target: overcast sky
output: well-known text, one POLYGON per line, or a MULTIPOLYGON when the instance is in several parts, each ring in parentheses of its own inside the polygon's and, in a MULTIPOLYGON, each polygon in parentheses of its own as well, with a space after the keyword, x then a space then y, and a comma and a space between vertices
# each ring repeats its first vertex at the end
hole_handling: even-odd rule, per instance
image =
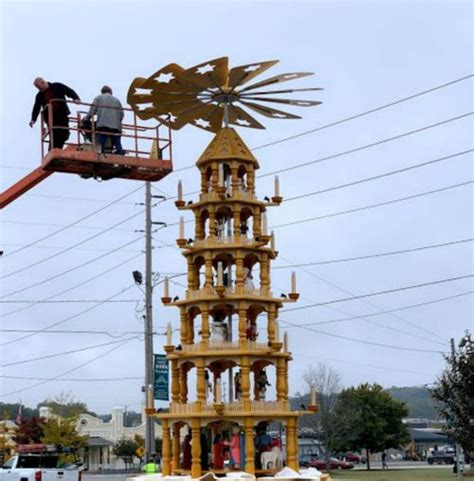
MULTIPOLYGON (((283 121, 261 119, 267 130, 238 129, 248 146, 253 148, 327 124, 472 74, 472 1, 416 2, 172 2, 2 2, 1 183, 2 191, 40 164, 39 126, 28 127, 35 91, 31 83, 37 75, 72 86, 84 101, 90 101, 106 83, 125 104, 129 84, 136 76, 148 76, 171 61, 187 67, 221 56, 229 56, 231 66, 272 59, 281 60, 267 75, 296 71, 313 71, 316 75, 291 84, 295 87, 324 86, 324 91, 296 96, 324 101, 319 107, 294 110, 303 120, 283 121)), ((141 300, 143 294, 133 285, 131 271, 144 268, 142 228, 143 183, 121 180, 100 183, 65 174, 55 174, 2 211, 2 276, 27 268, 2 280, 2 329, 41 329, 64 320, 54 328, 71 331, 142 332, 143 324, 136 302, 15 304, 4 301, 73 300, 141 300), (84 220, 31 247, 14 251, 92 214, 84 220), (61 254, 65 249, 97 233, 97 237, 61 254), (125 195, 124 199, 94 214, 99 208, 125 195), (101 231, 135 214, 133 218, 112 229, 101 231), (56 295, 81 283, 68 293, 56 295)), ((444 367, 441 351, 447 351, 450 337, 458 338, 472 326, 473 298, 469 295, 386 314, 372 314, 471 292, 471 278, 282 314, 280 319, 297 325, 371 314, 371 317, 313 326, 318 332, 289 327, 290 345, 294 355, 290 379, 291 393, 303 388, 301 373, 310 363, 325 362, 340 372, 345 386, 374 381, 386 386, 431 384, 444 367)), ((375 208, 275 229, 279 257, 273 267, 368 255, 463 240, 472 238, 472 184, 375 208)), ((3 401, 35 405, 48 396, 70 391, 96 411, 106 413, 116 404, 138 410, 142 399, 143 343, 141 338, 62 356, 0 368, 2 375, 34 379, 0 379, 3 401), (98 378, 138 378, 118 381, 90 381, 98 378), (58 378, 38 386, 39 378, 58 378)), ((254 151, 264 173, 326 157, 472 112, 473 77, 349 122, 254 151)), ((474 263, 471 241, 448 246, 389 256, 296 269, 301 306, 471 274, 474 263)), ((357 152, 279 174, 282 194, 287 198, 367 178, 472 149, 472 115, 357 152)), ((472 181, 472 152, 374 181, 285 203, 269 212, 270 226, 340 212, 472 181)), ((43 332, 13 343, 22 334, 2 332, 1 365, 135 337, 129 333, 118 339, 105 334, 63 334, 43 332)), ((187 126, 173 135, 174 168, 193 165, 213 135, 187 126)), ((185 272, 185 260, 174 247, 161 247, 160 242, 175 244, 176 226, 155 232, 154 268, 156 272, 185 272)), ((195 168, 170 175, 154 186, 173 196, 180 178, 187 193, 198 189, 199 175, 195 168)), ((178 310, 162 308, 157 288, 153 315, 157 331, 162 332, 168 321, 178 326, 178 310)), ((154 208, 154 221, 176 222, 179 216, 172 201, 154 208)), ((278 269, 272 274, 275 294, 289 290, 291 269, 278 269)), ((257 180, 260 196, 272 194, 273 175, 257 180)), ((155 352, 162 352, 163 336, 155 336, 155 352)), ((182 295, 183 287, 172 285, 172 295, 182 295)))

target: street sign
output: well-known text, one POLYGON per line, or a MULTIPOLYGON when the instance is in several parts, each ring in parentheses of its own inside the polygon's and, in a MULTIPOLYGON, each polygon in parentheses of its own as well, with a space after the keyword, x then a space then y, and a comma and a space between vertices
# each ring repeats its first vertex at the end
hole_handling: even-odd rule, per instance
POLYGON ((154 354, 154 396, 156 400, 169 400, 169 365, 165 355, 159 354, 154 354))

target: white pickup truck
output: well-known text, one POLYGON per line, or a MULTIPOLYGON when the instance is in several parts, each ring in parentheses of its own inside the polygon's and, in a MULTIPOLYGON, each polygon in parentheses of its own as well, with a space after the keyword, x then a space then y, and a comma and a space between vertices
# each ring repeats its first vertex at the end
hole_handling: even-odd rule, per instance
POLYGON ((82 476, 82 472, 78 470, 76 466, 64 468, 57 468, 59 455, 47 453, 43 454, 31 453, 19 453, 8 460, 0 470, 0 481, 81 481, 82 476))

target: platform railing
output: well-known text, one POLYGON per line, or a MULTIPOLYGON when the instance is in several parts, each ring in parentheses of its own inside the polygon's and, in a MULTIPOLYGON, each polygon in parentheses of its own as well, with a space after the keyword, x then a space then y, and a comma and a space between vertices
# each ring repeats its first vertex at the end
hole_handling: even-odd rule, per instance
MULTIPOLYGON (((99 153, 98 135, 102 133, 94 120, 94 116, 91 117, 91 128, 86 128, 83 123, 93 104, 80 101, 71 101, 59 99, 53 99, 47 105, 47 119, 41 114, 41 153, 42 159, 54 143, 54 137, 60 129, 69 131, 69 137, 64 144, 64 148, 71 148, 77 150, 85 150, 89 149, 99 153), (53 112, 58 103, 65 103, 74 111, 67 116, 69 125, 58 125, 56 116, 56 126, 53 112), (86 140, 86 136, 90 137, 90 141, 86 140), (75 138, 75 142, 70 140, 75 138)), ((120 136, 127 156, 160 160, 172 160, 172 152, 171 129, 166 123, 166 115, 163 122, 155 125, 148 125, 139 120, 132 108, 122 107, 124 118, 121 125, 120 133, 102 132, 108 136, 120 136)), ((117 107, 104 107, 99 108, 117 110, 117 107)))

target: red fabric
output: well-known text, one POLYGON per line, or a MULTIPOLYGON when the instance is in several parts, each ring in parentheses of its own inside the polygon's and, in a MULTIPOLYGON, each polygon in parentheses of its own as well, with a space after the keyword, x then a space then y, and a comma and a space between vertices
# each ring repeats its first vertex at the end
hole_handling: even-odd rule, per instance
POLYGON ((212 450, 213 452, 213 462, 214 468, 219 469, 223 469, 224 467, 224 448, 225 444, 221 441, 218 442, 213 444, 212 450))

